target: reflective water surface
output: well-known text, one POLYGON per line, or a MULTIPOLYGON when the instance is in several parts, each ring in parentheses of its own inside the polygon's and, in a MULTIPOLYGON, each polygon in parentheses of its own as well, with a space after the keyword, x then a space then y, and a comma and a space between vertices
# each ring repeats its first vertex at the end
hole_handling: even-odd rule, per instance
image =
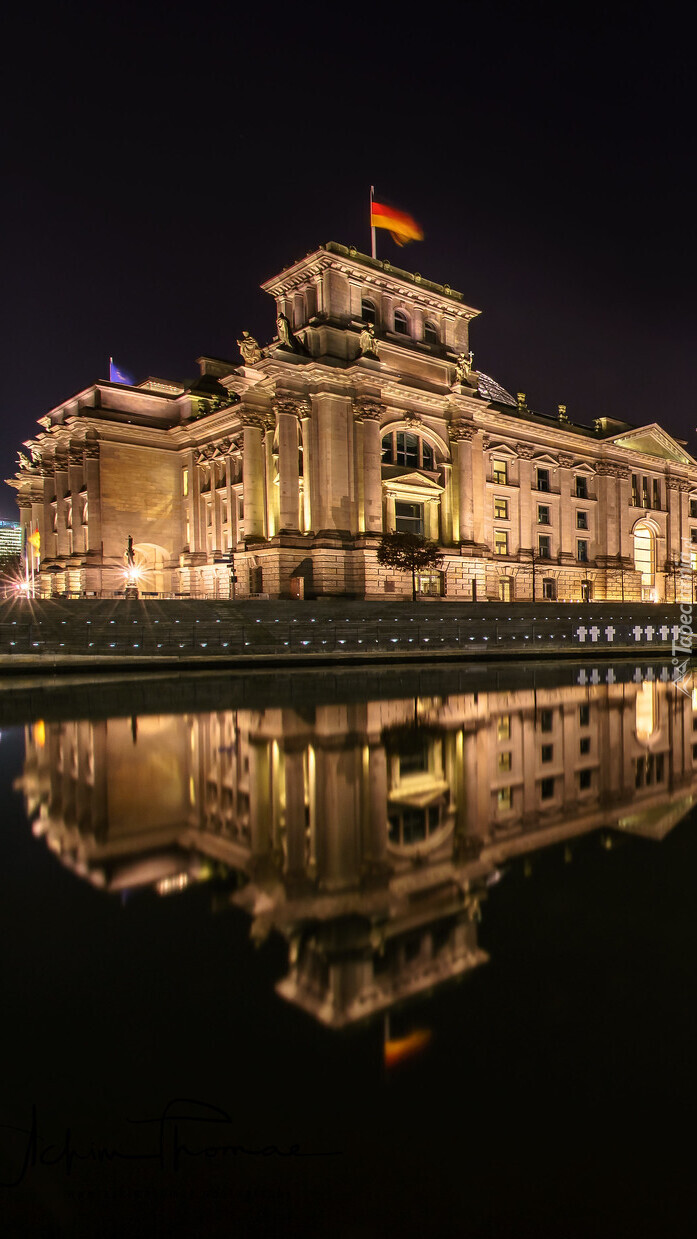
POLYGON ((670 682, 669 664, 457 669, 388 673, 202 678, 14 690, 1 707, 10 725, 0 745, 7 806, 2 834, 3 982, 9 1030, 2 1115, 2 1192, 16 1233, 115 1234, 134 1224, 152 1233, 402 1235, 654 1234, 691 1216, 691 1172, 674 1137, 695 1103, 693 991, 697 942, 691 877, 697 853, 697 699, 670 682))

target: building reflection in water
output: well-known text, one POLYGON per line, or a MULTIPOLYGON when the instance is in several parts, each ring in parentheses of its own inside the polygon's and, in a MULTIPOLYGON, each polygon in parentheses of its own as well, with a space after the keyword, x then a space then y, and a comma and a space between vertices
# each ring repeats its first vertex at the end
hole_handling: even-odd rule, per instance
POLYGON ((334 1028, 382 1011, 476 967, 488 959, 476 941, 481 905, 505 862, 595 831, 611 828, 660 839, 690 810, 697 785, 697 702, 668 682, 647 681, 543 688, 287 708, 155 716, 31 725, 26 732, 26 761, 21 783, 33 828, 66 865, 107 892, 130 892, 146 886, 168 895, 222 870, 239 877, 230 899, 248 912, 257 942, 275 928, 288 942, 288 973, 277 985, 278 993, 334 1028))

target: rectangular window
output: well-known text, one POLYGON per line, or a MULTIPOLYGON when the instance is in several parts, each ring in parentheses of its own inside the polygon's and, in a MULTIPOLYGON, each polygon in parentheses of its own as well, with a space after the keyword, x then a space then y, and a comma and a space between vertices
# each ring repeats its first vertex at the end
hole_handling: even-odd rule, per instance
POLYGON ((697 527, 691 527, 690 532, 692 545, 697 544, 697 527))
POLYGON ((576 518, 576 527, 580 530, 588 530, 588 513, 585 511, 577 511, 576 518))
POLYGON ((494 518, 506 520, 508 519, 508 501, 500 498, 494 498, 494 518))
POLYGON ((586 755, 590 753, 591 740, 590 736, 585 736, 580 739, 580 755, 586 755))
POLYGON ((653 479, 652 484, 652 507, 656 510, 660 510, 660 498, 659 483, 658 479, 653 479))
POLYGON ((502 773, 511 771, 511 751, 506 751, 498 754, 498 771, 502 773))
POLYGON ((538 535, 538 555, 540 559, 550 559, 550 537, 547 535, 538 535))
POLYGON ((580 475, 575 478, 576 498, 586 499, 588 496, 588 487, 587 478, 584 476, 580 475))
POLYGON ((632 498, 631 500, 632 506, 639 506, 638 483, 638 478, 636 474, 631 474, 631 480, 632 498))
POLYGON ((541 762, 546 763, 551 762, 553 758, 553 745, 549 744, 541 745, 541 762))
POLYGON ((550 709, 542 709, 539 714, 540 731, 545 732, 551 732, 553 727, 553 711, 550 709))
POLYGON ((538 505, 537 512, 537 523, 540 525, 551 525, 550 514, 550 507, 547 505, 538 505))
POLYGON ((691 519, 697 519, 697 499, 690 499, 689 504, 689 514, 691 519))
POLYGON ((498 790, 497 797, 499 811, 511 810, 512 805, 512 790, 509 786, 498 790))
POLYGON ((557 596, 557 584, 555 579, 551 578, 543 578, 543 598, 547 600, 556 600, 557 596))
POLYGON ((648 480, 645 475, 642 479, 642 508, 649 508, 648 489, 648 480))
POLYGON ((497 737, 498 741, 504 741, 510 739, 510 715, 500 715, 497 721, 497 737))
POLYGON ((508 535, 506 531, 500 530, 494 530, 494 554, 504 555, 508 555, 508 535))
POLYGON ((554 794, 554 778, 546 778, 541 781, 541 800, 551 799, 554 794))
POLYGON ((537 488, 539 491, 550 492, 550 474, 549 469, 543 468, 537 468, 536 472, 537 482, 537 488))
POLYGON ((182 473, 182 492, 184 497, 188 496, 189 492, 189 470, 185 468, 182 473))
POLYGON ((656 755, 656 782, 663 782, 664 772, 664 754, 661 753, 656 755))
POLYGON ((185 545, 190 548, 190 522, 188 516, 186 520, 185 539, 185 545))
POLYGON ((588 562, 588 541, 583 539, 577 539, 577 559, 581 562, 588 562))
POLYGON ((404 532, 419 535, 424 535, 424 513, 423 504, 397 501, 395 505, 396 527, 397 532, 404 532))
POLYGON ((579 725, 583 727, 588 726, 590 722, 590 708, 589 704, 584 704, 579 707, 579 725))
POLYGON ((508 474, 507 472, 508 466, 506 461, 498 460, 492 460, 492 476, 494 483, 498 484, 507 485, 508 481, 508 474))
POLYGON ((588 768, 579 772, 579 786, 580 790, 588 790, 591 786, 591 780, 592 772, 588 768))

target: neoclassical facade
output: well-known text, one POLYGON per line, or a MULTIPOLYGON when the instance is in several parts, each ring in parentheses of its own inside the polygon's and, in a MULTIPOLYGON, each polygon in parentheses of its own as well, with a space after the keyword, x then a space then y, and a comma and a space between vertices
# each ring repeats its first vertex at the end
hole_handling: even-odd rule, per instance
POLYGON ((13 479, 23 525, 41 539, 35 565, 41 594, 118 593, 124 589, 124 554, 130 536, 142 593, 247 597, 411 596, 411 579, 377 564, 376 551, 383 532, 417 532, 440 544, 442 567, 419 576, 419 591, 461 599, 692 599, 697 551, 697 461, 657 423, 641 426, 603 416, 589 426, 573 423, 562 405, 555 416, 539 414, 473 367, 468 325, 478 314, 457 291, 330 242, 261 286, 275 299, 277 336, 263 348, 245 332, 239 342, 242 364, 203 356, 198 379, 189 386, 151 378, 133 387, 98 381, 43 416, 13 479))
POLYGON ((477 945, 477 920, 498 867, 557 844, 570 850, 583 838, 607 829, 661 841, 693 808, 697 794, 697 696, 678 693, 650 667, 642 680, 534 688, 313 705, 312 710, 275 707, 35 723, 26 729, 26 758, 20 786, 33 830, 68 868, 106 892, 127 896, 149 886, 165 897, 216 874, 218 865, 241 879, 230 899, 250 914, 255 939, 276 928, 289 943, 289 971, 276 987, 283 996, 334 1027, 374 1014, 476 967, 488 958, 477 945))

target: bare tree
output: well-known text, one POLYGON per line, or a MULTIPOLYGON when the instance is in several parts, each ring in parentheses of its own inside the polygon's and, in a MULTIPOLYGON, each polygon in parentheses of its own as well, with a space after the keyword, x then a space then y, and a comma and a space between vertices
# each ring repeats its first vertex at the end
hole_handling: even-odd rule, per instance
POLYGON ((380 565, 387 566, 403 571, 410 571, 412 578, 412 600, 416 602, 416 572, 430 569, 439 569, 443 561, 443 557, 436 542, 430 541, 419 535, 403 532, 396 532, 383 535, 381 543, 377 551, 377 560, 380 565))

